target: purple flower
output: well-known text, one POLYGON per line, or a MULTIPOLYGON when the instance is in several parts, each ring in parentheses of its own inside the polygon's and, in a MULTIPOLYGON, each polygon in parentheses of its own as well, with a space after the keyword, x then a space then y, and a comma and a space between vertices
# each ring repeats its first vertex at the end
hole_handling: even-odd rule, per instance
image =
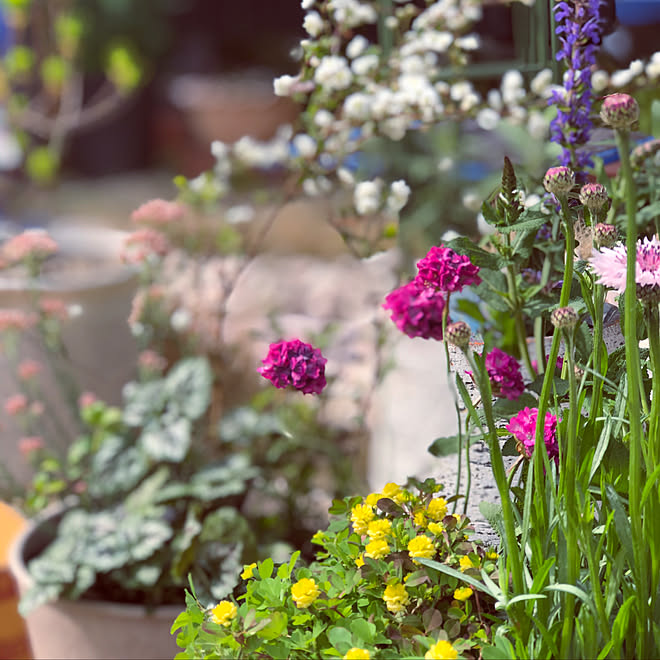
MULTIPOLYGON (((535 432, 538 415, 538 408, 531 409, 526 407, 515 416, 510 419, 509 424, 505 427, 514 437, 518 442, 518 451, 527 458, 531 458, 535 443, 535 432)), ((557 417, 547 411, 544 426, 544 440, 549 458, 554 458, 558 462, 559 450, 556 435, 556 429, 558 421, 557 417)))
POLYGON ((445 292, 460 292, 464 286, 481 283, 481 279, 478 275, 479 268, 472 263, 469 258, 441 245, 432 247, 424 258, 417 263, 418 273, 414 280, 421 284, 432 287, 445 292))
POLYGON ((442 320, 446 302, 443 293, 433 288, 425 286, 416 280, 413 281, 393 291, 386 296, 383 308, 391 311, 391 318, 398 328, 411 338, 418 337, 442 340, 443 336, 442 327, 442 320))
POLYGON ((512 400, 516 400, 524 391, 524 384, 518 361, 507 353, 498 348, 493 348, 486 356, 485 361, 485 365, 491 383, 492 391, 495 396, 512 400))
POLYGON ((278 388, 285 388, 289 385, 305 394, 310 393, 320 394, 326 385, 325 372, 325 365, 327 361, 322 355, 320 350, 298 339, 288 341, 282 341, 270 344, 268 353, 263 362, 264 366, 259 368, 258 372, 265 378, 269 380, 278 388))
POLYGON ((588 141, 593 124, 590 117, 592 102, 591 69, 595 63, 597 50, 601 40, 601 28, 599 24, 599 0, 586 0, 582 2, 557 2, 554 7, 555 17, 558 24, 556 31, 561 46, 557 54, 557 60, 563 59, 566 67, 563 89, 552 93, 548 101, 549 105, 557 105, 557 115, 550 125, 550 140, 562 146, 562 153, 559 160, 562 165, 569 166, 576 172, 580 173, 585 167, 593 164, 589 154, 578 150, 580 146, 585 145, 588 141))

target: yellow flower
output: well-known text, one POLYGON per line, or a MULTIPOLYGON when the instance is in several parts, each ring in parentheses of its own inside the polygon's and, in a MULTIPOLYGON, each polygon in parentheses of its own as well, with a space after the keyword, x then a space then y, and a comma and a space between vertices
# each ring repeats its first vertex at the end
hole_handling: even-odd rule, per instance
POLYGON ((458 657, 458 653, 451 644, 451 643, 445 640, 440 640, 431 646, 424 656, 425 660, 453 660, 458 657))
POLYGON ((358 568, 362 567, 365 563, 364 558, 364 553, 362 553, 355 559, 355 563, 358 568))
POLYGON ((472 568, 476 568, 476 567, 472 560, 469 556, 466 555, 461 557, 459 561, 461 573, 465 571, 472 568))
POLYGON ((369 650, 354 647, 349 649, 343 658, 343 660, 370 660, 371 656, 369 650))
POLYGON ((387 586, 384 591, 383 598, 389 611, 396 614, 404 610, 409 601, 409 596, 404 585, 400 583, 395 583, 387 586))
POLYGON ((428 526, 428 530, 432 533, 437 536, 440 536, 445 530, 445 526, 441 523, 435 522, 431 522, 428 526))
POLYGON ((463 587, 457 588, 454 592, 454 598, 459 601, 465 601, 469 599, 473 594, 473 590, 469 587, 463 587))
POLYGON ((256 567, 257 565, 256 563, 252 563, 248 565, 244 565, 244 569, 242 573, 241 574, 241 578, 245 580, 250 578, 253 577, 253 571, 256 567))
POLYGON ((366 545, 365 552, 365 556, 376 560, 384 557, 390 553, 390 548, 387 542, 383 539, 378 539, 372 541, 366 545))
POLYGON ((377 504, 378 500, 382 498, 382 494, 380 493, 370 493, 365 499, 365 504, 371 507, 375 507, 377 504))
POLYGON ((457 520, 455 521, 460 522, 461 520, 462 519, 460 514, 456 513, 452 514, 452 516, 457 520))
POLYGON ((485 557, 490 560, 497 560, 499 556, 497 552, 495 551, 490 551, 486 553, 485 557))
POLYGON ((410 540, 407 547, 409 554, 412 559, 419 558, 431 558, 436 554, 436 549, 432 539, 425 535, 420 535, 410 540))
POLYGON ((405 499, 405 494, 402 490, 400 486, 392 482, 388 482, 384 487, 382 492, 382 496, 393 500, 398 503, 402 503, 405 499))
POLYGON ((298 608, 307 608, 317 599, 320 594, 320 591, 314 580, 309 578, 303 578, 291 587, 292 596, 298 608))
POLYGON ((436 521, 441 521, 445 516, 447 512, 447 503, 445 499, 441 497, 430 500, 427 509, 428 516, 433 520, 436 521))
POLYGON ((237 605, 229 601, 223 600, 214 607, 211 611, 211 618, 214 623, 225 626, 226 627, 230 625, 232 620, 237 616, 237 605))
POLYGON ((374 541, 383 539, 391 533, 392 524, 390 520, 386 519, 376 519, 369 523, 367 533, 371 540, 374 541))
POLYGON ((374 519, 375 515, 372 507, 366 504, 359 504, 351 509, 351 523, 352 521, 354 531, 360 535, 366 534, 368 528, 368 524, 374 519))
POLYGON ((414 523, 418 526, 423 528, 426 524, 426 516, 425 511, 421 510, 419 510, 414 513, 414 523))

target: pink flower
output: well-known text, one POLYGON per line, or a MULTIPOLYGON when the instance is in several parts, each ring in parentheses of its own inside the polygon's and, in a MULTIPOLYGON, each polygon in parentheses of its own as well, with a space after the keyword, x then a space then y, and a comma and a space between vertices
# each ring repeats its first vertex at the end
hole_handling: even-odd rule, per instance
POLYGON ((288 341, 282 341, 270 344, 268 353, 263 362, 264 366, 259 368, 258 372, 265 378, 269 380, 278 388, 283 388, 290 386, 305 393, 312 393, 319 394, 326 385, 325 372, 325 365, 327 361, 322 355, 320 350, 298 339, 288 341))
POLYGON ((18 415, 26 410, 28 405, 28 399, 22 394, 16 394, 6 398, 4 405, 5 412, 9 415, 14 416, 18 415))
POLYGON ((491 383, 492 391, 495 396, 511 400, 515 400, 524 392, 524 384, 519 364, 517 360, 500 349, 495 347, 486 355, 485 364, 491 383))
POLYGON ((126 237, 121 257, 124 262, 130 264, 138 264, 144 261, 151 256, 163 257, 170 251, 170 245, 166 237, 161 233, 155 230, 148 228, 144 228, 136 231, 126 237))
POLYGON ((157 226, 166 225, 181 219, 185 212, 184 206, 177 202, 168 201, 161 199, 153 199, 146 202, 140 206, 132 213, 131 218, 136 224, 153 225, 157 226))
POLYGON ((41 363, 35 360, 27 359, 20 362, 17 370, 20 380, 28 380, 41 372, 43 368, 41 363))
POLYGON ((28 259, 43 259, 56 252, 58 248, 57 244, 45 231, 35 229, 28 230, 6 241, 2 248, 2 255, 9 263, 13 264, 21 262, 28 259))
MULTIPOLYGON (((526 407, 515 416, 510 419, 509 423, 505 428, 515 437, 518 442, 518 451, 527 458, 531 458, 535 443, 535 432, 538 413, 538 408, 531 409, 526 407)), ((558 460, 559 452, 556 434, 556 429, 558 421, 557 417, 547 411, 544 426, 544 440, 549 457, 558 460)))
POLYGON ((45 404, 41 401, 33 401, 30 405, 30 414, 36 417, 42 416, 45 411, 45 404))
POLYGON ((386 296, 383 308, 391 311, 391 319, 402 332, 412 338, 417 337, 440 340, 443 338, 442 325, 443 314, 446 302, 443 293, 433 288, 424 286, 414 279, 413 281, 393 291, 386 296))
POLYGON ((151 350, 145 350, 140 353, 138 357, 138 366, 147 371, 159 373, 163 371, 167 365, 167 360, 155 351, 151 350))
POLYGON ((44 448, 44 443, 42 438, 38 436, 32 436, 30 437, 24 437, 20 439, 18 444, 19 450, 22 455, 26 457, 35 452, 40 450, 44 448))
MULTIPOLYGON (((562 356, 558 356, 557 358, 556 365, 556 370, 557 370, 561 371, 563 364, 564 361, 562 356)), ((532 359, 531 364, 534 369, 534 370, 538 372, 538 362, 537 360, 533 360, 532 359)), ((546 354, 546 362, 549 357, 550 356, 546 354)))
POLYGON ((470 262, 469 257, 459 254, 449 248, 433 246, 424 258, 417 263, 418 273, 415 280, 426 286, 430 286, 445 292, 460 292, 463 287, 481 283, 481 279, 478 275, 479 268, 470 262))
POLYGON ((18 309, 0 309, 0 332, 7 330, 27 330, 34 326, 38 320, 35 314, 26 312, 18 309))
MULTIPOLYGON (((638 297, 642 299, 649 299, 660 298, 660 240, 655 236, 651 239, 645 238, 637 242, 636 271, 636 280, 638 297)), ((589 259, 590 264, 599 278, 599 283, 615 289, 620 293, 624 293, 626 286, 626 275, 627 253, 625 245, 621 244, 610 248, 602 248, 589 259)))
POLYGON ((94 403, 98 400, 95 394, 89 391, 85 391, 79 396, 78 401, 78 405, 80 409, 86 408, 94 403))
POLYGON ((39 301, 39 307, 43 315, 49 318, 61 321, 66 321, 69 317, 69 312, 67 304, 62 300, 58 298, 44 298, 39 301))

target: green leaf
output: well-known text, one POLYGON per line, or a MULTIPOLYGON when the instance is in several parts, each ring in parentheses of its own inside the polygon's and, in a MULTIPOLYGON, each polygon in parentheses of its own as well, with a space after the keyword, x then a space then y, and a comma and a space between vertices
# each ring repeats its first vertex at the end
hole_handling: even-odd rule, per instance
POLYGON ((172 419, 167 416, 163 416, 160 421, 153 420, 144 428, 138 440, 140 447, 153 461, 178 463, 182 461, 187 454, 191 444, 191 424, 190 419, 183 417, 172 419))
POLYGON ((351 631, 355 637, 355 643, 361 642, 365 645, 370 645, 374 644, 375 637, 377 629, 375 624, 364 619, 356 619, 350 622, 350 627, 351 631))
POLYGON ((262 580, 270 578, 272 576, 274 568, 274 561, 269 557, 262 561, 258 563, 258 569, 259 575, 262 580))
POLYGON ((327 636, 333 647, 343 655, 352 647, 352 637, 350 631, 342 627, 332 627, 327 632, 327 636))
POLYGON ((207 359, 200 357, 186 358, 174 366, 165 379, 164 389, 168 402, 168 408, 192 420, 199 419, 206 411, 210 403, 211 389, 213 377, 207 359))
POLYGON ((437 457, 441 457, 457 453, 459 446, 459 439, 457 434, 452 436, 436 438, 428 448, 428 452, 437 457))
POLYGON ((498 256, 479 247, 469 238, 462 236, 445 243, 445 247, 449 247, 458 253, 469 257, 471 262, 480 268, 487 269, 498 272, 501 266, 501 262, 498 256))
POLYGON ((626 554, 627 558, 631 565, 634 565, 634 556, 630 523, 619 496, 614 488, 610 483, 605 486, 607 498, 614 512, 614 519, 616 531, 620 542, 626 554))

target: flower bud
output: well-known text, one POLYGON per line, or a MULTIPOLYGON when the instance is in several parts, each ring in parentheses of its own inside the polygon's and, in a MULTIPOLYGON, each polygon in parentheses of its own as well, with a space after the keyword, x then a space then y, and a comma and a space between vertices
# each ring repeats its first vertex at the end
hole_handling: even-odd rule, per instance
POLYGON ((591 211, 598 211, 608 202, 608 196, 606 188, 601 183, 588 183, 581 187, 579 195, 580 202, 591 211))
POLYGON ((600 116, 605 124, 614 128, 625 129, 629 129, 638 120, 640 111, 637 101, 630 95, 623 93, 615 93, 605 97, 601 107, 600 116))
POLYGON ((562 307, 554 310, 551 314, 551 321, 554 326, 561 329, 570 329, 576 326, 579 320, 578 314, 574 308, 570 307, 562 307))
POLYGON ((463 321, 458 321, 448 325, 446 329, 446 338, 449 343, 454 345, 460 349, 464 349, 468 347, 471 335, 471 330, 468 324, 463 321))
POLYGON ((636 286, 636 291, 637 297, 644 305, 653 306, 660 304, 660 286, 656 284, 638 284, 636 286))
POLYGON ((594 241, 597 247, 611 247, 616 243, 618 236, 618 231, 616 227, 612 225, 604 223, 597 223, 594 227, 594 241))
POLYGON ((571 191, 575 183, 575 174, 570 168, 563 166, 553 167, 548 169, 544 177, 543 182, 545 189, 549 192, 558 195, 564 195, 571 191))

